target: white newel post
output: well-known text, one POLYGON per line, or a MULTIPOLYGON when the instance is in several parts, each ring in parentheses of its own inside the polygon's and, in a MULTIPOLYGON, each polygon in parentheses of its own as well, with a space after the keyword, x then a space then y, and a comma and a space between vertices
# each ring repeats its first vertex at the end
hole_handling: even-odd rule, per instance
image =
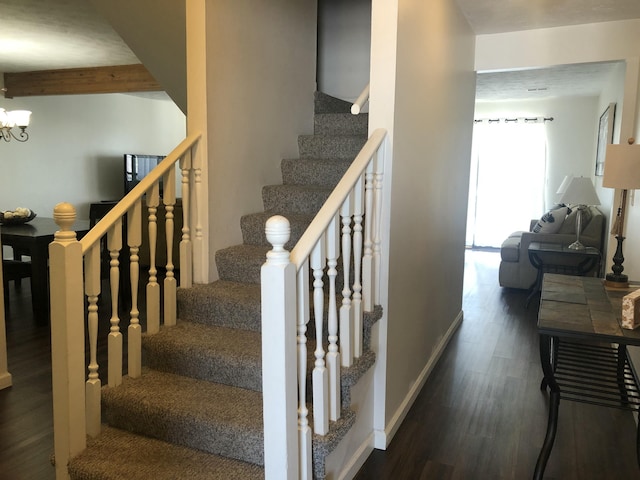
POLYGON ((56 476, 57 480, 69 478, 67 467, 68 460, 83 451, 86 446, 86 427, 84 411, 85 407, 85 393, 84 374, 85 364, 84 349, 85 343, 82 256, 81 246, 71 228, 76 218, 75 208, 67 203, 60 203, 54 209, 54 218, 60 229, 54 236, 54 241, 49 245, 50 273, 51 318, 53 415, 54 433, 54 449, 56 476))
POLYGON ((262 361, 263 383, 264 441, 265 480, 293 480, 298 478, 298 451, 297 406, 296 315, 296 270, 289 258, 289 252, 283 248, 290 235, 290 226, 288 220, 281 216, 274 216, 267 221, 265 230, 267 239, 273 247, 267 254, 267 259, 261 270, 262 320, 262 361))

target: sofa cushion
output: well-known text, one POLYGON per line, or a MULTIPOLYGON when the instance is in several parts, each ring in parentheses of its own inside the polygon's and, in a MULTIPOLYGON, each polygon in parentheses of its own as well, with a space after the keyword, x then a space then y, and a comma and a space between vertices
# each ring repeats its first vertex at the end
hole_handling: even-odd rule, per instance
POLYGON ((522 232, 516 232, 508 237, 502 244, 500 251, 502 261, 511 262, 519 262, 519 252, 520 248, 521 236, 522 232))
POLYGON ((543 215, 533 228, 533 233, 557 233, 561 228, 570 209, 566 205, 553 210, 551 210, 543 215))

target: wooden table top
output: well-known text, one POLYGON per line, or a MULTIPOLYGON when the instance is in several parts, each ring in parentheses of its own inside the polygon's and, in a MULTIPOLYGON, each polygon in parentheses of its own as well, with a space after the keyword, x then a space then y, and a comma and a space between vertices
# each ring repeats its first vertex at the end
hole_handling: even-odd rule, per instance
POLYGON ((621 324, 621 305, 623 296, 635 290, 640 289, 640 284, 631 285, 628 289, 616 289, 604 288, 603 279, 590 277, 571 276, 556 274, 545 274, 543 281, 540 307, 538 317, 538 329, 541 334, 579 337, 584 339, 593 338, 598 340, 640 346, 640 328, 634 330, 622 329, 621 324))
MULTIPOLYGON (((3 238, 8 237, 34 237, 32 238, 49 237, 53 238, 56 231, 61 229, 55 222, 53 218, 41 217, 37 217, 27 223, 16 225, 0 225, 0 233, 3 238)), ((85 220, 77 220, 72 227, 73 231, 85 233, 89 230, 89 222, 85 220)))

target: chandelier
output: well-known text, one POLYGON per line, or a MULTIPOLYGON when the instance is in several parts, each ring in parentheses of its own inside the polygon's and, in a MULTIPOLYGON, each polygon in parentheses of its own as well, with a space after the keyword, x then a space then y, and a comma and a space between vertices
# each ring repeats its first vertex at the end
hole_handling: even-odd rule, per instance
POLYGON ((8 142, 12 139, 21 142, 25 142, 30 138, 26 130, 30 121, 31 111, 23 110, 6 111, 6 110, 0 107, 0 139, 8 142), (12 128, 17 127, 21 130, 17 133, 12 128))

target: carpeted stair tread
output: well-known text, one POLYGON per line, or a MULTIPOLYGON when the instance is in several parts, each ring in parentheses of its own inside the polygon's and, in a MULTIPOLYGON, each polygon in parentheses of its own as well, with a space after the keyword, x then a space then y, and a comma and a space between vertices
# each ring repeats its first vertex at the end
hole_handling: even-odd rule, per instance
POLYGON ((312 185, 269 185, 263 187, 262 192, 263 203, 265 210, 276 210, 286 212, 305 214, 316 214, 329 196, 332 190, 331 188, 312 185))
POLYGON ((261 333, 238 329, 212 326, 189 322, 181 321, 174 326, 164 327, 157 335, 143 335, 143 347, 147 356, 147 366, 152 369, 257 391, 262 391, 261 362, 261 333))
POLYGON ((319 135, 368 135, 368 113, 362 113, 356 116, 349 113, 319 113, 314 115, 314 134, 319 135))
POLYGON ((263 428, 262 395, 253 391, 148 369, 144 369, 141 378, 125 377, 122 384, 115 388, 103 387, 102 396, 106 420, 109 425, 165 441, 256 464, 263 465, 263 428))
POLYGON ((283 159, 281 163, 282 176, 284 184, 311 185, 315 185, 334 188, 352 163, 353 159, 335 159, 323 158, 317 159, 313 158, 305 158, 301 159, 283 159))
POLYGON ((314 92, 314 113, 349 113, 352 105, 352 103, 346 101, 319 91, 314 92))
POLYGON ((328 135, 300 135, 298 138, 299 153, 301 158, 329 158, 354 159, 367 141, 367 135, 346 135, 342 136, 328 135))
POLYGON ((241 228, 243 236, 243 244, 255 245, 270 246, 266 239, 265 230, 266 221, 271 217, 275 215, 281 215, 286 217, 289 221, 291 230, 289 242, 284 246, 289 251, 298 241, 315 216, 314 214, 284 212, 273 210, 244 215, 241 219, 241 228))
POLYGON ((186 289, 178 289, 177 295, 178 309, 178 316, 181 321, 188 321, 211 325, 249 330, 259 332, 261 328, 261 289, 260 284, 219 280, 208 284, 196 285, 186 289))
POLYGON ((87 449, 71 460, 69 465, 70 479, 75 480, 174 480, 178 479, 201 480, 254 480, 264 479, 264 470, 261 466, 176 445, 107 426, 103 426, 101 434, 95 438, 89 439, 87 449))
POLYGON ((266 255, 271 247, 259 245, 247 245, 243 244, 230 247, 223 249, 217 251, 215 256, 218 272, 220 279, 237 282, 256 283, 260 284, 260 276, 261 268, 266 260, 266 255))

